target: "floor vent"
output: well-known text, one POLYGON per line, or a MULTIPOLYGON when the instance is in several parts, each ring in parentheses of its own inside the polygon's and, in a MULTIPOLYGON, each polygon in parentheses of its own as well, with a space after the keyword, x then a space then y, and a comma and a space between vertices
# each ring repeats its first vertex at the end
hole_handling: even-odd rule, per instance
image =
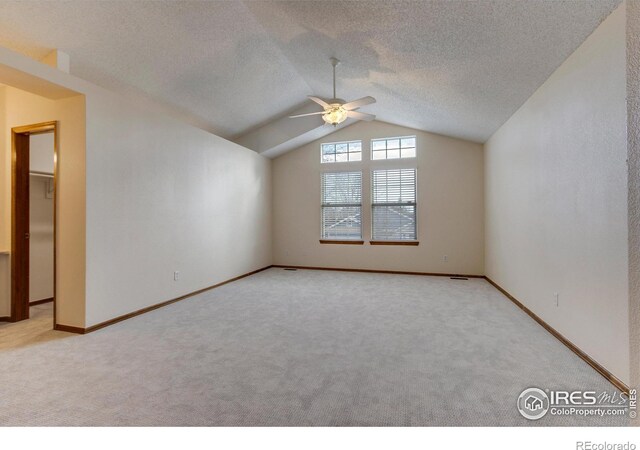
POLYGON ((455 280, 468 280, 468 278, 466 277, 450 277, 450 279, 455 280))
POLYGON ((284 268, 285 271, 297 271, 297 269, 293 268, 284 268))

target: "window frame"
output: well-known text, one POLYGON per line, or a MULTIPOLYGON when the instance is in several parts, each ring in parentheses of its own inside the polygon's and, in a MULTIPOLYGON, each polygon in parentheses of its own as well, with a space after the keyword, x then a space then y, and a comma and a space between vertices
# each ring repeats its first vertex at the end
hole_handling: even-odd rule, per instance
POLYGON ((320 172, 320 180, 321 184, 320 189, 320 243, 339 244, 364 244, 363 209, 364 197, 363 193, 364 179, 364 172, 360 167, 360 170, 326 170, 320 172), (324 209, 328 207, 360 207, 360 233, 358 238, 351 238, 339 237, 333 238, 324 236, 324 209), (325 181, 324 178, 326 174, 338 174, 341 173, 360 173, 360 203, 358 204, 351 203, 329 204, 325 204, 324 200, 324 195, 325 191, 324 186, 325 181))
POLYGON ((418 144, 417 135, 408 135, 406 136, 401 136, 374 138, 370 139, 370 150, 369 154, 371 162, 375 163, 379 161, 390 161, 413 160, 417 159, 418 151, 418 144), (414 139, 415 146, 406 148, 414 148, 414 156, 402 157, 402 139, 414 139), (395 139, 399 140, 399 144, 398 151, 400 156, 397 158, 388 158, 388 150, 389 152, 388 143, 389 140, 395 140, 395 139), (379 142, 381 141, 385 141, 385 158, 381 159, 374 159, 374 142, 379 142))
MULTIPOLYGON (((370 173, 370 230, 371 234, 370 245, 419 245, 418 226, 418 170, 417 166, 411 166, 409 167, 383 167, 371 168, 370 173), (414 235, 413 239, 383 239, 375 237, 374 225, 375 221, 374 216, 374 210, 376 206, 414 206, 414 235), (376 203, 374 194, 375 182, 374 172, 402 171, 405 170, 412 170, 414 173, 414 202, 392 202, 376 203)), ((383 162, 388 160, 379 160, 383 162)))
POLYGON ((333 164, 356 163, 363 162, 364 155, 363 142, 361 139, 355 139, 351 140, 343 141, 328 142, 324 142, 320 144, 320 165, 329 164, 333 164), (326 145, 334 145, 334 150, 333 154, 335 158, 338 154, 335 147, 340 144, 347 144, 347 152, 345 153, 347 156, 347 161, 324 161, 323 158, 325 155, 322 148, 326 145), (360 152, 349 152, 349 146, 354 143, 360 143, 360 152), (360 153, 360 160, 350 160, 350 154, 360 153))

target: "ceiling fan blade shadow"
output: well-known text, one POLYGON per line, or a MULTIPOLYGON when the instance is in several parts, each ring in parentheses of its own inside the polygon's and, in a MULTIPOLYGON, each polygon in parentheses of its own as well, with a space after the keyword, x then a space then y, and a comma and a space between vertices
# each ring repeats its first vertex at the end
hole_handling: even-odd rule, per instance
POLYGON ((360 99, 349 102, 343 105, 343 108, 349 111, 354 110, 366 105, 371 104, 376 102, 376 99, 370 96, 368 96, 360 99))
POLYGON ((354 111, 347 111, 347 116, 354 119, 366 121, 371 121, 375 119, 376 117, 375 115, 354 111))
POLYGON ((322 112, 317 112, 302 114, 297 115, 289 116, 289 118, 295 118, 309 116, 314 115, 325 114, 325 111, 320 111, 322 112))
POLYGON ((331 108, 330 107, 330 105, 326 102, 320 98, 313 96, 308 96, 308 98, 321 106, 325 109, 331 108))

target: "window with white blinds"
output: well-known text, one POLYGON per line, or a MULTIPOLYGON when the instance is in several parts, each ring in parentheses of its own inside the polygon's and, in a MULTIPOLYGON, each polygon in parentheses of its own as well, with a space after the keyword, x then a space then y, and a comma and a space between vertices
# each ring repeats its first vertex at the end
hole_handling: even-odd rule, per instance
POLYGON ((416 219, 416 168, 406 169, 374 170, 372 174, 372 239, 393 241, 402 240, 417 240, 416 219))
POLYGON ((335 172, 322 174, 322 214, 321 235, 322 239, 347 240, 362 240, 362 172, 335 172))

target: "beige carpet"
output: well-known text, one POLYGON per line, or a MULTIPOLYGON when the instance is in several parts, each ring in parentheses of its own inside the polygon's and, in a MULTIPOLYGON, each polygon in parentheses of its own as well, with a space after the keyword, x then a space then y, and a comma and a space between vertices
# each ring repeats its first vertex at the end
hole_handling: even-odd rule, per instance
MULTIPOLYGON (((525 388, 614 390, 609 383, 482 279, 459 281, 438 277, 369 274, 320 271, 286 271, 274 268, 175 304, 84 336, 45 331, 46 339, 26 340, 27 345, 5 345, 0 352, 0 423, 7 425, 268 425, 388 426, 465 425, 625 425, 625 418, 546 417, 533 423, 521 417, 515 408, 518 395, 525 388)), ((0 332, 5 341, 11 329, 3 326, 0 332)))

